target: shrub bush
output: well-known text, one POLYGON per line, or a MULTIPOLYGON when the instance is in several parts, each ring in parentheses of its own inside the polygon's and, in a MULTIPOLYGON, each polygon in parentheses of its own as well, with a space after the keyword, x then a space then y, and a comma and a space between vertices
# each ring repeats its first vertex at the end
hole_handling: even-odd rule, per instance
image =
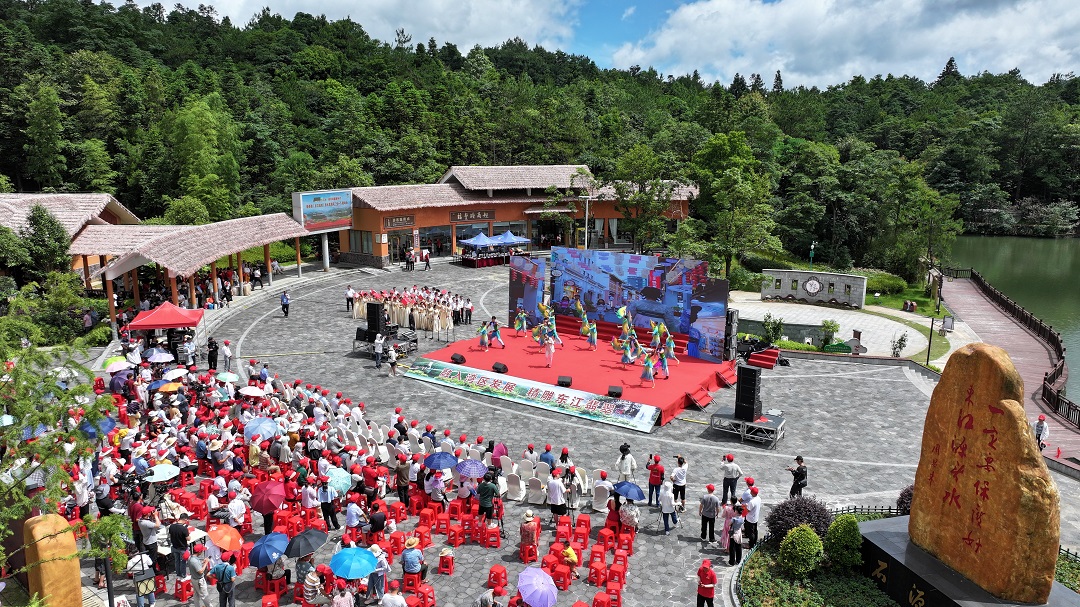
POLYGON ((107 345, 112 340, 112 330, 108 323, 101 323, 94 328, 82 338, 87 346, 91 347, 95 347, 107 345))
POLYGON ((739 266, 733 267, 729 276, 729 289, 734 290, 756 292, 760 292, 762 283, 768 278, 763 274, 751 272, 739 266))
POLYGON ((897 508, 901 516, 910 514, 913 497, 914 484, 912 484, 903 489, 900 493, 896 502, 897 508))
POLYGON ((767 311, 762 322, 763 326, 764 340, 768 343, 773 344, 781 339, 783 332, 783 325, 784 319, 781 317, 774 317, 767 311))
POLYGON ((855 273, 867 277, 867 295, 871 296, 875 293, 890 294, 895 294, 903 292, 907 289, 907 283, 902 277, 883 271, 866 271, 855 273))
POLYGON ((861 550, 862 537, 858 526, 858 522, 855 516, 851 514, 844 514, 836 518, 829 526, 824 544, 826 554, 830 563, 837 567, 850 568, 858 567, 862 563, 861 550))
POLYGON ((804 496, 799 496, 779 503, 770 511, 766 518, 766 526, 772 538, 778 541, 786 536, 791 529, 803 524, 809 525, 821 539, 825 537, 833 517, 824 503, 813 498, 804 496))
POLYGON ((805 343, 788 340, 779 340, 772 344, 779 348, 783 349, 801 351, 818 351, 818 347, 811 344, 805 344, 805 343))
POLYGON ((803 524, 790 530, 781 542, 777 561, 787 574, 797 578, 805 578, 817 569, 823 558, 823 544, 817 533, 807 525, 803 524))
POLYGON ((873 581, 859 572, 834 569, 820 569, 808 578, 803 580, 792 579, 778 564, 776 550, 766 546, 754 552, 744 563, 741 574, 741 594, 740 599, 745 607, 900 607, 877 588, 873 581))
POLYGON ((744 253, 738 257, 739 264, 751 273, 761 273, 763 269, 793 269, 795 266, 787 262, 771 259, 767 257, 753 253, 744 253))

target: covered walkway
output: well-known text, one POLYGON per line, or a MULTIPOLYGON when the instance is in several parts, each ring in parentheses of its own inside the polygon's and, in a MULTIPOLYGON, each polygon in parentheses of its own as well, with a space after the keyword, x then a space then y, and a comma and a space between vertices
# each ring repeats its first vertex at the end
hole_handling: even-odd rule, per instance
MULTIPOLYGON (((86 258, 91 255, 112 256, 112 260, 93 273, 86 271, 84 277, 88 284, 93 276, 103 275, 107 299, 110 307, 110 319, 115 325, 116 315, 113 280, 123 278, 126 284, 130 284, 137 305, 140 299, 137 269, 152 262, 163 270, 173 305, 180 303, 176 280, 187 278, 189 293, 195 293, 195 274, 209 264, 211 284, 215 286, 213 296, 217 300, 217 261, 227 257, 229 266, 239 277, 239 284, 244 285, 245 279, 242 258, 243 251, 262 246, 265 267, 269 269, 271 265, 269 244, 291 238, 296 242, 297 272, 301 272, 299 238, 309 233, 288 215, 278 214, 248 217, 199 226, 126 225, 89 225, 73 240, 69 252, 86 258)), ((267 270, 265 278, 272 285, 272 273, 267 270)), ((195 297, 190 297, 191 305, 195 305, 195 297)))

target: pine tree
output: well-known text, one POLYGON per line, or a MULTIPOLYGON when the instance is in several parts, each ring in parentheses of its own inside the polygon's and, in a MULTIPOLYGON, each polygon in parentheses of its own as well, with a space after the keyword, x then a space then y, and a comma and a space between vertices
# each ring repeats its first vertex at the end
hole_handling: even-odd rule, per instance
POLYGON ((70 238, 63 226, 42 205, 33 205, 24 225, 20 230, 20 236, 28 254, 33 263, 25 268, 26 278, 42 283, 49 272, 68 270, 71 266, 71 259, 67 252, 70 245, 70 238))
POLYGON ((780 70, 777 70, 774 77, 771 93, 776 94, 782 93, 784 90, 783 82, 780 70))
POLYGON ((750 86, 750 90, 764 96, 766 92, 761 74, 756 73, 751 74, 750 86))
POLYGON ((948 86, 962 81, 963 77, 958 68, 954 57, 950 57, 942 71, 932 86, 948 86))
POLYGON ((66 159, 62 152, 68 143, 63 139, 63 115, 60 108, 60 101, 56 88, 47 84, 42 84, 30 104, 28 110, 28 124, 24 132, 28 139, 28 143, 24 145, 26 155, 26 174, 43 188, 54 188, 63 184, 63 173, 66 169, 66 159))
POLYGON ((736 73, 728 90, 730 94, 737 99, 749 92, 749 87, 744 77, 740 73, 736 73))

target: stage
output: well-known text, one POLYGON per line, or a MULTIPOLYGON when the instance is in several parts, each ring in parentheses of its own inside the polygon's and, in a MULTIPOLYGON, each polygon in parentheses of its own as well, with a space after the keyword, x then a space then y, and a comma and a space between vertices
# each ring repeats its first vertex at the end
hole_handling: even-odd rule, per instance
MULTIPOLYGON (((596 352, 590 350, 585 338, 577 334, 559 333, 565 345, 557 345, 553 365, 549 369, 539 345, 527 333, 517 336, 513 330, 504 327, 501 332, 507 348, 502 348, 496 341, 486 353, 479 347, 479 337, 457 341, 442 349, 425 354, 423 358, 450 364, 453 353, 459 353, 467 359, 460 367, 475 369, 490 375, 493 364, 499 361, 507 366, 508 373, 497 376, 509 381, 518 378, 552 386, 556 386, 559 375, 572 377, 572 389, 594 395, 607 395, 609 386, 620 386, 623 390, 621 400, 655 407, 659 412, 658 421, 660 425, 668 423, 686 407, 701 401, 701 391, 714 391, 720 385, 717 374, 733 363, 719 364, 683 355, 679 356, 680 364, 670 364, 671 379, 656 378, 654 388, 640 379, 642 368, 640 364, 623 366, 619 362, 622 355, 614 351, 609 343, 599 343, 596 352)), ((464 325, 467 332, 471 325, 464 325)))

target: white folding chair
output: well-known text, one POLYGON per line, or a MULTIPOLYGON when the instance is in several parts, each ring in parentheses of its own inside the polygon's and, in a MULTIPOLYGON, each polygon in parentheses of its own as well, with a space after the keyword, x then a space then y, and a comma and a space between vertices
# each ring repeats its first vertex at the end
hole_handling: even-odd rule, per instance
POLYGON ((601 481, 601 473, 605 471, 599 468, 594 470, 590 479, 590 487, 594 487, 596 482, 601 481))
POLYGON ((610 496, 607 487, 603 486, 594 487, 593 496, 591 503, 591 508, 594 512, 607 513, 608 509, 607 504, 610 496))
POLYGON ((491 453, 487 451, 485 451, 482 458, 483 463, 490 468, 492 466, 492 462, 491 453))
POLYGON ((534 470, 534 476, 540 479, 543 484, 546 485, 550 477, 550 468, 546 462, 538 462, 534 470))
POLYGON ((423 436, 422 439, 422 444, 424 448, 424 453, 434 453, 436 449, 430 438, 423 436))
POLYGON ((427 453, 413 434, 408 434, 408 439, 412 452, 417 453, 427 453))
POLYGON ((579 482, 582 489, 582 496, 591 493, 591 488, 588 475, 586 470, 582 468, 575 468, 575 475, 579 482))
POLYGON ((510 473, 505 476, 506 486, 507 484, 506 499, 521 502, 525 496, 524 485, 517 474, 510 473))
POLYGON ((379 426, 379 436, 381 440, 378 440, 379 444, 384 444, 388 435, 390 428, 389 426, 379 426))
POLYGON ((546 501, 546 493, 544 485, 539 478, 535 477, 529 479, 527 487, 527 499, 528 503, 536 505, 543 505, 546 501))
POLYGON ((453 446, 449 443, 442 443, 441 447, 441 451, 444 452, 453 454, 454 450, 453 446))
POLYGON ((518 475, 525 481, 534 476, 534 467, 532 462, 523 458, 518 464, 516 470, 518 475))
POLYGON ((500 466, 504 475, 517 474, 517 467, 513 463, 509 456, 504 455, 500 457, 500 466))
POLYGON ((482 459, 481 455, 479 451, 475 449, 468 449, 468 458, 474 460, 481 461, 482 459))

